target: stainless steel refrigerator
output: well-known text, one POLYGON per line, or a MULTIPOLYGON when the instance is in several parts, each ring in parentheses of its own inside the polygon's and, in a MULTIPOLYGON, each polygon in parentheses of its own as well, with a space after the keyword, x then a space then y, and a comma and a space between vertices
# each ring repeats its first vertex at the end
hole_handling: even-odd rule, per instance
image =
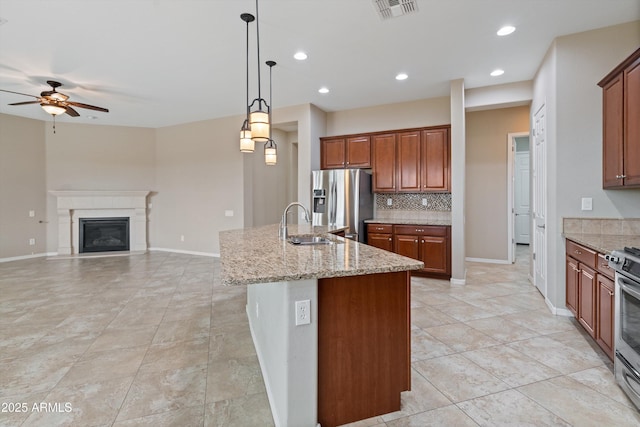
POLYGON ((318 225, 342 227, 348 227, 345 231, 345 237, 362 242, 366 242, 366 227, 364 221, 373 217, 373 208, 374 198, 371 190, 371 171, 360 169, 336 169, 334 170, 325 170, 313 171, 312 210, 312 222, 314 226, 318 225))

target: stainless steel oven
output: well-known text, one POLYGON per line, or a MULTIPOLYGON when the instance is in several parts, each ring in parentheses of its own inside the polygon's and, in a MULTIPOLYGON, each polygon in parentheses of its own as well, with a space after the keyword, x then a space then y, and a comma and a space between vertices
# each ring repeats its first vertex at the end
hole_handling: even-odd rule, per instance
POLYGON ((640 249, 634 248, 626 248, 621 251, 614 251, 608 257, 610 266, 616 271, 615 278, 615 353, 614 368, 616 381, 634 404, 640 409, 640 249))

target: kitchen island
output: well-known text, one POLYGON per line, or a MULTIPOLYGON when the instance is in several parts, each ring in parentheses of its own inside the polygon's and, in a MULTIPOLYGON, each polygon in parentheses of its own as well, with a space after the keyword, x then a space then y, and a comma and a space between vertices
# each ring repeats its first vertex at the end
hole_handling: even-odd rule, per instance
POLYGON ((418 261, 329 234, 340 229, 289 225, 289 235, 320 235, 330 240, 329 244, 302 246, 278 239, 278 224, 255 228, 220 232, 222 280, 225 285, 247 285, 247 314, 275 423, 280 426, 330 427, 400 410, 400 392, 410 389, 410 270, 419 269, 423 264, 418 261))

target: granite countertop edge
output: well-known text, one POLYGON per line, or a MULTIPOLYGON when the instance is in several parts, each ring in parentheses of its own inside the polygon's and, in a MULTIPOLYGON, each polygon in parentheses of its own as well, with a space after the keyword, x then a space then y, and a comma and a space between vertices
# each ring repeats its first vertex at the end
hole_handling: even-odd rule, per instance
POLYGON ((615 250, 622 250, 625 246, 630 247, 640 247, 640 236, 634 235, 620 235, 598 234, 574 233, 563 233, 562 236, 566 239, 587 247, 603 254, 608 254, 615 250))
POLYGON ((342 228, 331 227, 290 226, 289 235, 302 235, 307 234, 324 235, 335 241, 333 245, 305 246, 295 246, 278 239, 277 224, 261 227, 224 231, 220 232, 221 266, 221 280, 224 285, 229 286, 352 276, 414 270, 422 268, 424 264, 419 261, 351 240, 330 234, 342 228))

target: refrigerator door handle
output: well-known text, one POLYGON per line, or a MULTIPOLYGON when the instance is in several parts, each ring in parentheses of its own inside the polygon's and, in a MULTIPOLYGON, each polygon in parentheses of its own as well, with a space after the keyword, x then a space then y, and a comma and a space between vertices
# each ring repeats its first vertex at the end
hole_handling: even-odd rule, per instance
POLYGON ((330 188, 331 197, 330 206, 331 206, 329 218, 329 225, 331 225, 335 224, 336 219, 337 207, 337 187, 335 177, 331 181, 331 190, 330 188))

